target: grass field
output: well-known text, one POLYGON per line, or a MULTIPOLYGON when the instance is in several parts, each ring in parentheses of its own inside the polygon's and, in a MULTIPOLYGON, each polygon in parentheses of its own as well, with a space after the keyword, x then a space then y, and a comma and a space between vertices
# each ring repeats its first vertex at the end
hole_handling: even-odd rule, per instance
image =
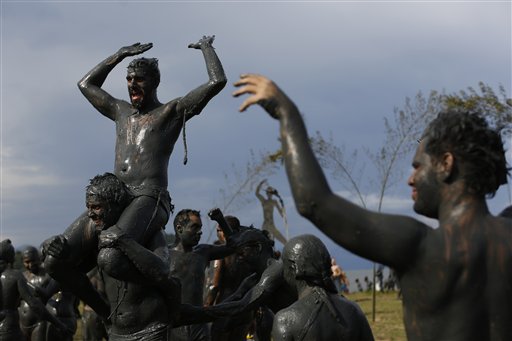
MULTIPOLYGON (((402 320, 402 309, 401 300, 397 299, 397 292, 386 293, 376 292, 376 306, 375 323, 372 319, 372 296, 371 292, 363 292, 350 294, 345 297, 356 302, 361 308, 365 314, 370 324, 376 341, 406 341, 404 328, 402 320)), ((81 334, 81 322, 79 319, 77 332, 74 337, 74 341, 82 341, 81 334)))
POLYGON ((386 293, 376 292, 376 304, 375 321, 372 321, 372 292, 364 292, 359 293, 348 294, 347 298, 357 303, 361 308, 365 314, 369 322, 373 332, 374 337, 376 341, 405 341, 406 339, 404 327, 402 320, 402 302, 397 297, 397 292, 386 293))

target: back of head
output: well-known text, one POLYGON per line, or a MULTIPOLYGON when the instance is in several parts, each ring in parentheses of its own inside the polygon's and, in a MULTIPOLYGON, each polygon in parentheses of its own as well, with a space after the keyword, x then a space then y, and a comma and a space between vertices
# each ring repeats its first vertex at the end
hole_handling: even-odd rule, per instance
POLYGON ((320 239, 313 235, 305 234, 290 239, 286 244, 283 250, 282 260, 290 263, 295 273, 295 278, 299 280, 303 280, 309 284, 321 287, 330 292, 336 293, 337 291, 331 278, 332 273, 331 268, 331 257, 326 247, 320 239))
POLYGON ((22 254, 23 259, 29 259, 35 261, 40 261, 41 256, 40 258, 39 250, 33 246, 27 246, 24 250, 22 254))
POLYGON ((0 242, 0 260, 2 260, 6 262, 7 263, 13 263, 14 261, 15 256, 15 252, 14 248, 10 239, 4 239, 4 240, 0 242))
POLYGON ((240 231, 240 222, 238 218, 234 216, 230 215, 227 215, 224 217, 226 221, 232 229, 234 232, 240 231))
POLYGON ((499 128, 491 128, 482 114, 456 111, 446 111, 439 114, 428 126, 423 137, 426 142, 426 152, 435 158, 442 156, 444 152, 449 152, 454 156, 458 171, 471 193, 492 197, 500 186, 506 183, 508 172, 504 149, 499 128))

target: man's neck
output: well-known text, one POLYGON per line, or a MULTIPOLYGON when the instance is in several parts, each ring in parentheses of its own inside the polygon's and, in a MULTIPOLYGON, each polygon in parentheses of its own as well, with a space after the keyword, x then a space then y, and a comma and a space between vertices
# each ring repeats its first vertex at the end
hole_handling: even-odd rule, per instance
POLYGON ((174 249, 177 251, 179 251, 185 253, 192 252, 193 248, 194 247, 190 246, 183 245, 181 242, 177 244, 174 249))
POLYGON ((443 199, 439 209, 438 219, 441 226, 446 222, 454 221, 454 219, 460 221, 471 221, 478 217, 486 216, 489 212, 485 197, 475 194, 468 193, 466 188, 464 191, 457 191, 457 190, 450 192, 446 190, 443 194, 443 199))

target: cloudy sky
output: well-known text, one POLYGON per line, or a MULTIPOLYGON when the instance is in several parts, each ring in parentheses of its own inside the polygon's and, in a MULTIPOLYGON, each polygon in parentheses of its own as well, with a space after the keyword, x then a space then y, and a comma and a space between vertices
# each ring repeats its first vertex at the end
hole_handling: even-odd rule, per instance
MULTIPOLYGON (((115 134, 114 123, 100 115, 83 97, 76 86, 77 81, 96 64, 122 47, 138 42, 155 44, 144 56, 158 58, 162 76, 158 97, 163 103, 184 94, 208 80, 201 52, 186 47, 204 35, 216 35, 214 45, 228 77, 229 84, 187 127, 189 163, 183 166, 183 144, 179 139, 169 165, 169 190, 178 210, 188 206, 205 212, 222 202, 220 190, 234 181, 234 169, 243 170, 250 158, 250 151, 276 150, 278 125, 259 108, 252 108, 243 114, 236 111, 242 100, 231 97, 233 83, 242 72, 257 72, 271 77, 292 97, 303 113, 310 132, 318 131, 349 151, 365 147, 378 150, 384 138, 384 117, 392 118, 393 108, 402 106, 406 97, 413 97, 420 91, 427 94, 432 90, 454 92, 484 82, 496 89, 502 85, 511 96, 511 1, 272 1, 1 1, 1 186, 0 239, 10 238, 15 245, 38 245, 45 239, 64 230, 84 209, 84 188, 93 175, 113 170, 115 134)), ((369 268, 370 264, 336 246, 296 212, 282 168, 268 182, 280 191, 287 208, 290 236, 306 232, 320 235, 340 264, 347 269, 369 268)), ((404 179, 395 185, 384 203, 384 210, 412 215, 410 193, 405 181, 409 171, 408 160, 403 165, 404 179)), ((125 79, 127 59, 109 75, 104 88, 117 98, 128 99, 125 79)), ((262 224, 261 208, 251 195, 252 201, 226 213, 238 215, 245 224, 262 224)), ((489 203, 492 212, 497 213, 510 202, 510 189, 504 186, 489 203)), ((333 178, 330 185, 341 194, 346 186, 333 178)), ((370 208, 376 208, 371 187, 365 194, 370 208)), ((361 181, 368 184, 373 174, 368 165, 361 181)), ((203 243, 212 227, 205 217, 203 243)), ((278 225, 283 223, 276 214, 278 225)))

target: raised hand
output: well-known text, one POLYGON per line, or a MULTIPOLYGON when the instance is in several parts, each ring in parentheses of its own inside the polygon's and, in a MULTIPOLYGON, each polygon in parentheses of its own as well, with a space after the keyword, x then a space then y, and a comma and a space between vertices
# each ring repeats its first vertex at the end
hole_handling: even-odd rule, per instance
POLYGON ((213 42, 215 38, 215 35, 211 36, 204 36, 196 43, 192 43, 187 46, 190 48, 201 49, 201 47, 207 47, 212 46, 213 42))
POLYGON ((242 74, 237 82, 234 83, 234 86, 240 88, 233 92, 233 96, 236 97, 246 94, 250 95, 242 104, 239 108, 240 113, 252 105, 257 104, 261 106, 274 118, 278 119, 278 106, 282 105, 284 101, 289 101, 286 96, 273 81, 263 76, 255 74, 242 74))
POLYGON ((142 53, 152 48, 153 44, 152 43, 142 44, 138 42, 132 45, 123 47, 119 49, 118 53, 125 57, 137 55, 142 53))
POLYGON ((208 213, 209 218, 214 221, 218 222, 219 220, 223 218, 223 215, 220 209, 218 208, 212 208, 208 213))

